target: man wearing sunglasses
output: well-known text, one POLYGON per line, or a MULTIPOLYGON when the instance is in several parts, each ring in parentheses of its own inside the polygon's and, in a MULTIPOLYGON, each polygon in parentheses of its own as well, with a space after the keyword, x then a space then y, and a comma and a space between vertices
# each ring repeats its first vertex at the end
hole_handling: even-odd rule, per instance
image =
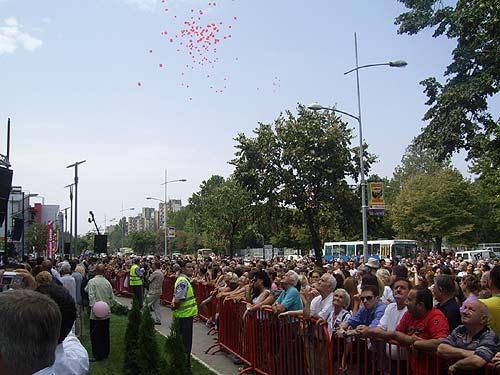
POLYGON ((337 335, 344 336, 357 335, 367 327, 376 327, 379 323, 385 311, 387 305, 380 301, 378 297, 378 287, 373 285, 365 285, 361 291, 360 298, 362 305, 359 311, 346 322, 341 323, 339 331, 337 331, 337 335))

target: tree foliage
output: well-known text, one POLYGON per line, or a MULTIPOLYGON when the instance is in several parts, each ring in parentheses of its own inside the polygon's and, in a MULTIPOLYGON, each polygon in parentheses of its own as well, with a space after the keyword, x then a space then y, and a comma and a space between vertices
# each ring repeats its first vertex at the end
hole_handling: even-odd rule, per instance
MULTIPOLYGON (((329 226, 337 219, 352 216, 352 193, 346 181, 347 176, 356 180, 359 175, 356 160, 356 150, 351 148, 351 129, 332 113, 316 113, 299 104, 297 117, 288 111, 278 117, 273 125, 260 123, 253 138, 240 134, 236 137, 237 147, 236 158, 230 162, 236 167, 234 176, 248 191, 252 192, 255 205, 278 207, 282 209, 295 208, 301 217, 301 222, 307 227, 317 259, 321 260, 322 250, 321 228, 329 226)), ((367 170, 374 159, 366 153, 365 157, 367 170)), ((341 219, 335 223, 344 223, 341 219)))
POLYGON ((138 345, 139 329, 141 321, 141 310, 139 302, 136 298, 133 298, 132 307, 128 314, 128 322, 125 335, 125 345, 124 347, 125 351, 124 355, 123 372, 127 375, 135 375, 140 373, 138 358, 138 345))
POLYGON ((446 168, 427 175, 423 173, 415 175, 407 180, 403 189, 397 197, 395 203, 392 207, 392 214, 393 226, 399 237, 416 239, 424 245, 433 245, 436 250, 440 252, 442 243, 445 237, 452 243, 457 243, 467 235, 474 230, 474 218, 472 212, 474 208, 472 193, 470 185, 457 170, 446 168))
POLYGON ((184 352, 181 334, 178 320, 174 318, 170 328, 170 332, 165 341, 165 363, 160 370, 162 375, 168 375, 173 374, 182 375, 186 375, 190 372, 188 370, 186 354, 184 352))
POLYGON ((160 358, 158 345, 155 336, 154 322, 151 316, 150 307, 146 305, 142 310, 142 317, 139 329, 138 346, 138 362, 140 370, 140 374, 149 375, 157 375, 159 370, 159 364, 160 358))
POLYGON ((38 253, 43 253, 47 250, 48 234, 48 228, 46 224, 40 223, 35 223, 30 225, 27 231, 26 237, 26 241, 30 249, 34 250, 38 253))
POLYGON ((222 248, 226 249, 228 255, 233 256, 236 242, 236 240, 245 228, 251 207, 251 198, 250 193, 233 178, 225 179, 219 176, 213 176, 207 181, 202 183, 200 194, 194 194, 190 201, 190 206, 194 215, 194 219, 196 227, 202 234, 202 240, 205 246, 217 249, 222 248))
POLYGON ((154 251, 156 242, 156 237, 153 232, 145 231, 138 231, 136 232, 131 232, 129 236, 130 243, 135 252, 143 256, 146 252, 154 251))
POLYGON ((446 80, 443 84, 434 77, 427 78, 421 82, 428 97, 427 103, 430 107, 424 117, 429 123, 418 138, 418 142, 425 147, 433 150, 438 160, 443 160, 459 150, 465 149, 470 159, 479 158, 487 154, 494 168, 500 168, 500 126, 488 111, 488 100, 498 93, 500 77, 500 2, 492 0, 457 0, 453 5, 445 6, 442 0, 400 0, 409 10, 395 19, 399 27, 398 33, 413 35, 427 28, 434 29, 434 37, 445 36, 458 42, 452 53, 453 59, 444 73, 446 80))

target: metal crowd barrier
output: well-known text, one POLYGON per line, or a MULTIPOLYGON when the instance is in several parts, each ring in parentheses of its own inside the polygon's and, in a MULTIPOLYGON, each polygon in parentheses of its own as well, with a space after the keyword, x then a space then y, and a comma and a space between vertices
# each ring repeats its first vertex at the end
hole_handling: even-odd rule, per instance
MULTIPOLYGON (((437 356, 435 351, 419 351, 413 350, 396 342, 387 342, 373 338, 367 339, 359 337, 330 337, 325 323, 318 324, 317 320, 285 316, 280 318, 269 309, 261 309, 250 314, 246 312, 246 303, 230 301, 219 302, 219 321, 218 342, 207 349, 206 353, 217 348, 212 354, 220 352, 231 353, 249 367, 240 370, 240 374, 247 372, 265 375, 434 375, 447 374, 448 367, 453 363, 437 356)), ((484 367, 484 375, 494 374, 493 367, 489 364, 484 367)))
POLYGON ((160 297, 160 302, 162 303, 170 306, 172 304, 174 288, 176 277, 175 275, 165 275, 164 279, 163 280, 162 293, 160 297))
POLYGON ((215 322, 216 318, 217 310, 217 306, 218 302, 216 297, 214 295, 208 303, 204 304, 203 308, 200 307, 201 303, 207 299, 211 294, 213 287, 199 282, 193 282, 192 284, 197 302, 199 307, 198 310, 198 318, 206 321, 215 322))

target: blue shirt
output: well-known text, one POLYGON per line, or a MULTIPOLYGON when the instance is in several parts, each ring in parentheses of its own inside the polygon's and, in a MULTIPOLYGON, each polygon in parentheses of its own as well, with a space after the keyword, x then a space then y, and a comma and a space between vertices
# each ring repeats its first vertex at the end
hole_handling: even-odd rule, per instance
POLYGON ((365 325, 371 327, 377 327, 385 311, 387 305, 380 301, 370 310, 368 310, 364 307, 361 307, 355 315, 351 317, 348 321, 349 326, 355 328, 359 325, 365 325))
POLYGON ((276 302, 278 304, 280 304, 285 307, 286 311, 294 311, 303 309, 303 304, 298 291, 296 287, 292 286, 287 290, 285 290, 281 293, 276 302))

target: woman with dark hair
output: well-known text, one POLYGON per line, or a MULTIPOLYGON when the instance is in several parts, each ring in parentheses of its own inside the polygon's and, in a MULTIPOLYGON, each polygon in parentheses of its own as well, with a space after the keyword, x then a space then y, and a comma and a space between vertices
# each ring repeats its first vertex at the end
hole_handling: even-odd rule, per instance
POLYGON ((459 311, 463 312, 467 303, 474 300, 479 299, 479 293, 481 289, 480 281, 476 275, 470 274, 472 275, 467 275, 460 281, 459 285, 464 295, 465 299, 459 311))
POLYGON ((247 310, 252 311, 262 306, 269 295, 271 286, 271 281, 268 275, 265 271, 256 271, 250 273, 250 287, 246 296, 247 306, 247 310))

